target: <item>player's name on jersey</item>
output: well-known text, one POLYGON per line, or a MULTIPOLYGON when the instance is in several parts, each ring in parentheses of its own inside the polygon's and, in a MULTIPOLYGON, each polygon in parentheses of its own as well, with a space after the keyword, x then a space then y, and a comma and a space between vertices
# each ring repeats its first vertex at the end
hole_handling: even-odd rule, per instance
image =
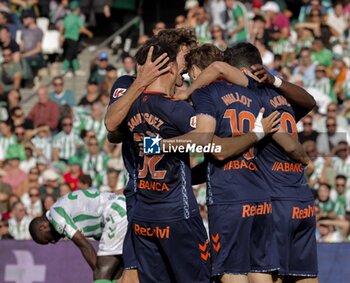
POLYGON ((138 181, 138 188, 141 189, 145 189, 151 191, 157 191, 159 192, 168 191, 170 190, 168 186, 165 182, 161 182, 144 180, 142 180, 142 179, 138 181))
POLYGON ((300 163, 279 162, 274 162, 273 166, 272 167, 272 171, 293 172, 296 173, 302 173, 304 169, 302 164, 300 163))
POLYGON ((291 106, 285 97, 281 96, 277 96, 272 99, 270 99, 270 104, 275 108, 279 107, 280 106, 286 105, 287 106, 291 106))
POLYGON ((164 123, 164 121, 157 117, 152 114, 148 113, 138 113, 129 120, 127 124, 131 133, 138 125, 145 123, 149 125, 154 127, 155 129, 160 130, 160 128, 164 123))
POLYGON ((240 160, 231 160, 224 165, 224 171, 233 170, 237 170, 246 169, 252 171, 258 170, 257 169, 257 167, 255 163, 251 161, 248 161, 244 159, 240 160))
POLYGON ((141 236, 152 237, 164 239, 164 238, 167 239, 169 238, 170 230, 170 226, 169 226, 162 228, 157 226, 155 227, 144 227, 139 224, 135 224, 134 227, 135 234, 141 236))
POLYGON ((234 103, 240 103, 244 105, 245 106, 250 107, 251 105, 252 99, 245 97, 247 96, 242 95, 237 92, 233 93, 235 94, 231 93, 230 93, 222 97, 221 98, 225 104, 227 106, 234 103))

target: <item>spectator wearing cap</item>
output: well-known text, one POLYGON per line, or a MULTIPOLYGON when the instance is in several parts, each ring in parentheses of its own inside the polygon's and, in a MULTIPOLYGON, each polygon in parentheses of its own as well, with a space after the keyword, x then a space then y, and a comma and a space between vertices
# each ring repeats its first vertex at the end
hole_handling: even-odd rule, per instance
POLYGON ((3 181, 7 183, 11 186, 12 190, 12 191, 15 195, 17 193, 17 189, 22 182, 27 178, 27 174, 22 170, 20 168, 20 161, 26 159, 25 150, 24 152, 24 147, 20 145, 10 145, 7 150, 6 155, 7 164, 5 168, 6 174, 3 178, 3 181))
POLYGON ((17 43, 11 36, 11 34, 8 27, 6 26, 0 26, 0 45, 1 49, 9 48, 12 51, 13 61, 19 63, 21 58, 20 49, 19 45, 17 43))
POLYGON ((39 69, 43 68, 46 64, 43 57, 42 51, 43 31, 37 26, 34 11, 28 10, 23 12, 22 17, 24 28, 22 31, 21 36, 20 49, 21 47, 21 57, 25 59, 32 71, 35 77, 39 69))
POLYGON ((40 189, 40 195, 43 199, 48 195, 50 195, 54 197, 54 198, 58 198, 59 196, 59 188, 58 190, 59 184, 59 176, 55 171, 51 169, 48 169, 43 172, 43 179, 44 183, 40 186, 39 191, 40 189))
POLYGON ((0 216, 9 209, 8 206, 8 200, 10 196, 12 193, 12 189, 10 185, 4 182, 3 183, 3 178, 6 174, 6 172, 4 170, 0 169, 0 216))
POLYGON ((299 62, 298 66, 294 69, 293 74, 298 74, 302 75, 304 84, 304 86, 308 86, 309 81, 314 81, 316 76, 316 72, 315 72, 317 64, 312 61, 311 52, 311 50, 307 48, 302 48, 299 54, 299 62))
POLYGON ((78 189, 78 179, 83 173, 81 169, 81 162, 79 158, 75 156, 73 156, 69 158, 68 163, 69 167, 67 172, 63 175, 63 179, 70 187, 72 191, 74 191, 78 189))
POLYGON ((257 16, 261 16, 262 14, 262 8, 263 4, 261 0, 253 0, 252 5, 251 3, 252 7, 252 14, 253 14, 252 18, 256 17, 257 16))
POLYGON ((69 105, 71 107, 75 106, 76 102, 75 101, 75 97, 74 93, 70 90, 65 89, 63 77, 61 76, 55 76, 52 81, 53 91, 49 93, 49 98, 59 106, 65 105, 69 105))
POLYGON ((82 140, 79 136, 76 131, 73 130, 73 123, 72 118, 68 117, 63 117, 61 124, 62 130, 58 134, 54 136, 52 143, 52 156, 53 161, 57 161, 61 160, 67 163, 67 162, 71 156, 76 156, 78 148, 83 146, 84 144, 82 140))
POLYGON ((38 98, 38 103, 35 104, 28 115, 27 118, 33 121, 34 125, 36 128, 41 125, 45 124, 49 126, 51 130, 56 130, 58 125, 60 112, 60 109, 58 105, 49 99, 48 90, 46 86, 42 86, 37 90, 38 98))
POLYGON ((83 157, 82 162, 82 169, 85 174, 89 174, 92 177, 94 186, 98 186, 102 185, 104 176, 106 175, 107 169, 107 163, 110 157, 104 153, 104 152, 100 150, 100 145, 98 139, 94 137, 89 138, 87 143, 88 149, 88 153, 83 157))
POLYGON ((96 64, 92 70, 89 79, 92 80, 97 81, 97 82, 99 86, 104 79, 105 79, 107 71, 106 70, 107 67, 109 62, 108 61, 108 56, 107 52, 103 51, 99 53, 98 56, 96 64))
POLYGON ((133 57, 128 54, 124 54, 122 58, 122 68, 118 68, 118 77, 120 77, 126 75, 132 76, 135 75, 135 71, 136 65, 133 57))
POLYGON ((271 29, 275 29, 280 31, 281 40, 282 39, 288 39, 290 32, 290 22, 287 16, 286 16, 280 12, 280 8, 278 4, 272 1, 267 1, 262 7, 262 11, 264 12, 264 16, 265 18, 267 27, 271 29))
POLYGON ((325 66, 321 65, 317 65, 315 71, 315 78, 314 80, 309 82, 308 87, 312 87, 318 90, 329 97, 331 102, 336 103, 337 103, 337 98, 334 92, 334 88, 333 88, 331 80, 327 77, 326 68, 325 66))
POLYGON ((11 49, 7 47, 2 50, 2 55, 4 59, 2 63, 1 62, 0 74, 2 91, 6 94, 7 94, 13 89, 20 89, 21 84, 23 76, 23 74, 21 66, 19 63, 14 61, 13 53, 12 53, 11 49))
POLYGON ((93 37, 92 32, 87 29, 84 25, 83 20, 80 15, 80 5, 78 1, 71 1, 70 4, 71 13, 67 15, 64 19, 63 28, 62 26, 61 33, 63 34, 64 40, 63 48, 64 50, 64 64, 63 62, 64 72, 69 76, 73 75, 70 71, 72 69, 75 75, 85 75, 79 68, 78 54, 79 42, 78 44, 80 34, 84 34, 91 38, 93 37))
POLYGON ((98 101, 99 101, 100 97, 98 83, 96 80, 90 79, 87 84, 86 91, 87 91, 86 93, 81 99, 79 103, 79 106, 89 106, 98 101))
POLYGON ((0 141, 0 150, 2 151, 2 155, 0 159, 3 160, 7 151, 8 147, 17 143, 16 137, 13 134, 12 128, 10 124, 8 122, 4 121, 0 121, 0 134, 1 132, 0 141))
POLYGON ((225 0, 226 7, 226 11, 223 12, 222 16, 224 20, 225 24, 226 31, 228 38, 227 42, 229 47, 238 42, 243 42, 248 40, 248 31, 249 33, 247 21, 248 17, 246 8, 240 1, 232 0, 225 0))
POLYGON ((14 203, 11 209, 11 213, 12 217, 9 220, 9 233, 13 236, 15 240, 30 240, 31 238, 29 232, 29 223, 30 223, 32 219, 33 218, 27 215, 26 216, 26 211, 24 206, 22 202, 18 202, 14 203))

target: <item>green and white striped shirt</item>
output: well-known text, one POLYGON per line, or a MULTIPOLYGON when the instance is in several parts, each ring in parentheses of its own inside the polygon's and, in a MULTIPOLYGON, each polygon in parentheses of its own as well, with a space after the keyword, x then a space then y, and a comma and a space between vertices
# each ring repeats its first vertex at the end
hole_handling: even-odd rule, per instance
POLYGON ((103 184, 103 179, 106 174, 107 170, 107 163, 110 157, 105 154, 105 153, 101 152, 96 156, 92 156, 89 154, 85 155, 83 159, 82 160, 82 169, 85 174, 89 174, 92 178, 95 186, 99 186, 103 184))
POLYGON ((55 137, 54 135, 52 146, 53 148, 57 148, 60 150, 59 154, 59 158, 68 160, 68 159, 76 154, 77 150, 78 147, 84 145, 84 143, 82 139, 73 131, 71 131, 71 133, 67 135, 65 132, 61 131, 55 137))
POLYGON ((8 149, 9 145, 17 144, 17 139, 13 134, 12 136, 6 137, 2 136, 1 138, 0 136, 0 146, 4 153, 4 154, 6 158, 7 147, 8 149))
POLYGON ((102 234, 106 219, 104 217, 106 209, 111 209, 116 210, 120 218, 126 217, 125 196, 117 195, 110 193, 101 193, 96 189, 89 189, 87 190, 78 190, 70 193, 59 199, 46 214, 49 221, 58 233, 63 234, 71 239, 78 230, 86 237, 100 238, 102 234))
POLYGON ((337 103, 337 98, 334 92, 331 81, 329 78, 324 77, 324 78, 312 80, 307 86, 308 87, 312 87, 317 89, 326 95, 331 99, 333 103, 337 103))
POLYGON ((104 124, 104 120, 103 119, 99 120, 95 120, 90 117, 88 117, 85 121, 85 129, 88 130, 94 131, 95 134, 100 144, 102 144, 107 135, 107 131, 104 124))

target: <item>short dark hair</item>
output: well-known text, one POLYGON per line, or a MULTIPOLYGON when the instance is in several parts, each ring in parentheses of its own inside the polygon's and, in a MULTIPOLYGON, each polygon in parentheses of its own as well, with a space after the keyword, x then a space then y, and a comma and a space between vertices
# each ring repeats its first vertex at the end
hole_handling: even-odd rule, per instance
POLYGON ((344 175, 341 174, 337 175, 335 179, 342 179, 346 182, 347 181, 347 177, 344 175))
POLYGON ((90 187, 91 187, 93 182, 91 176, 87 174, 82 174, 84 175, 80 175, 78 178, 79 182, 81 182, 81 183, 89 186, 90 187))
POLYGON ((41 224, 47 221, 48 221, 45 216, 40 216, 35 218, 30 222, 29 227, 29 232, 33 241, 34 241, 39 244, 43 244, 42 240, 42 236, 39 228, 41 224))
POLYGON ((195 32, 191 29, 182 28, 178 28, 176 29, 166 29, 159 32, 157 36, 161 41, 173 46, 171 47, 175 49, 176 54, 179 53, 181 46, 186 46, 192 49, 198 45, 197 36, 196 38, 195 32))
POLYGON ((318 185, 321 187, 321 186, 325 186, 329 189, 327 190, 331 190, 331 188, 330 184, 326 183, 327 182, 322 182, 318 185))
POLYGON ((251 65, 259 64, 263 65, 262 60, 259 50, 252 44, 247 42, 240 42, 242 43, 238 43, 231 48, 227 48, 224 52, 224 61, 233 66, 237 68, 245 68, 250 69, 251 65))
MULTIPOLYGON (((141 65, 145 64, 149 50, 153 45, 154 48, 152 56, 152 61, 153 61, 158 57, 164 53, 166 53, 169 58, 169 62, 175 62, 177 54, 172 45, 166 43, 162 41, 157 37, 152 37, 151 39, 147 40, 145 44, 138 50, 135 56, 135 58, 137 62, 137 64, 141 65)), ((167 64, 163 66, 165 68, 167 64)))

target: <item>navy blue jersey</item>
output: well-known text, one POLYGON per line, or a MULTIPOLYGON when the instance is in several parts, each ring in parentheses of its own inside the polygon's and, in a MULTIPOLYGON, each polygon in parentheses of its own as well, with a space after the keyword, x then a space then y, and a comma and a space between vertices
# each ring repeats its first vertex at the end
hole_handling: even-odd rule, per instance
MULTIPOLYGON (((209 115, 216 119, 216 127, 215 134, 219 137, 230 137, 239 135, 250 132, 254 128, 255 119, 258 114, 261 107, 261 103, 259 97, 246 88, 234 85, 223 81, 219 82, 215 82, 204 88, 195 91, 192 96, 193 102, 197 115, 202 114, 209 115)), ((209 162, 208 169, 208 178, 207 191, 208 204, 225 204, 237 202, 254 201, 266 201, 270 200, 267 190, 267 185, 257 168, 254 160, 255 152, 253 147, 241 155, 224 161, 218 161, 211 157, 207 156, 209 162)))
MULTIPOLYGON (((304 170, 302 164, 294 161, 288 157, 280 146, 271 138, 267 137, 258 143, 258 153, 256 161, 259 168, 260 169, 269 185, 270 194, 272 199, 306 200, 310 200, 313 198, 304 175, 304 170)), ((249 81, 249 88, 259 93, 265 109, 265 115, 268 115, 277 110, 281 113, 281 126, 298 139, 297 130, 295 119, 295 115, 292 107, 286 99, 282 95, 278 93, 274 87, 260 85, 250 78, 249 81)))
POLYGON ((186 219, 194 215, 198 214, 198 207, 191 186, 191 172, 189 162, 189 155, 182 153, 170 153, 164 154, 144 155, 141 144, 144 136, 148 136, 150 132, 163 138, 169 138, 181 135, 192 130, 191 121, 195 114, 193 107, 186 102, 182 101, 174 101, 169 97, 161 93, 156 93, 144 92, 134 103, 127 117, 127 126, 130 133, 132 133, 134 141, 134 146, 138 147, 139 151, 136 157, 138 169, 138 178, 137 183, 138 191, 137 198, 138 204, 135 208, 134 219, 145 221, 165 221, 182 219, 186 219))
MULTIPOLYGON (((132 141, 132 137, 127 130, 126 125, 125 119, 121 125, 120 129, 127 137, 123 140, 122 147, 122 155, 125 167, 129 175, 129 180, 127 185, 124 191, 124 193, 127 197, 132 194, 136 192, 137 171, 135 162, 135 155, 132 141)), ((109 106, 111 105, 124 95, 127 90, 135 80, 135 77, 131 76, 123 76, 118 78, 111 89, 109 106)))

